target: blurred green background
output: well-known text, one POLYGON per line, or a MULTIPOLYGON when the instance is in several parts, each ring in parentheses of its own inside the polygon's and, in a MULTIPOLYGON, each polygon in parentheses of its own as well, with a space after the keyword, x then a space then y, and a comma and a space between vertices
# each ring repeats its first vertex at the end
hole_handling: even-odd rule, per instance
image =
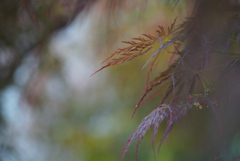
MULTIPOLYGON (((107 161, 120 160, 120 153, 132 133, 143 118, 160 104, 160 99, 154 98, 138 110, 132 120, 131 116, 134 108, 144 89, 147 69, 140 70, 150 56, 145 56, 124 64, 106 69, 90 77, 90 75, 102 66, 101 62, 117 49, 126 46, 120 41, 127 41, 134 37, 139 37, 143 33, 154 35, 158 25, 169 26, 178 15, 177 25, 181 23, 184 18, 190 13, 193 5, 190 1, 137 0, 129 1, 108 1, 104 0, 90 1, 27 1, 4 1, 0 2, 1 9, 0 14, 1 26, 0 30, 1 100, 1 143, 0 160, 7 161, 107 161), (72 9, 78 5, 77 11, 72 9)), ((220 131, 210 109, 197 110, 193 109, 191 116, 187 115, 178 122, 170 133, 168 143, 165 139, 156 160, 169 161, 200 161, 227 160, 239 154, 240 139, 238 135, 233 139, 227 140, 223 143, 216 144, 213 138, 218 137, 220 131)), ((154 161, 151 140, 151 129, 146 135, 140 145, 138 155, 139 161, 154 161)), ((124 160, 129 161, 135 160, 136 141, 127 150, 124 160)), ((164 131, 166 121, 162 123, 156 138, 155 148, 156 150, 164 131)), ((167 65, 167 58, 163 57, 158 69, 164 69, 167 65)))

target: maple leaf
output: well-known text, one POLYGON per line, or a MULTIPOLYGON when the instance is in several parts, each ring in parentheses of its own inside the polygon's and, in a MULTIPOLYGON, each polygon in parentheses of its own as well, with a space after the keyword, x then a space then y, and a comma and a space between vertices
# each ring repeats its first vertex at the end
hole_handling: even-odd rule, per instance
MULTIPOLYGON (((91 76, 108 67, 121 64, 125 62, 127 62, 148 52, 155 49, 156 50, 143 67, 143 68, 149 63, 152 58, 156 57, 165 49, 172 45, 180 44, 182 39, 184 39, 182 36, 178 37, 173 37, 174 29, 176 21, 176 18, 173 23, 168 28, 168 32, 165 32, 163 26, 157 26, 160 28, 155 32, 157 32, 157 36, 153 36, 149 34, 141 34, 145 37, 132 38, 132 41, 121 41, 124 43, 129 45, 131 45, 125 48, 121 48, 116 51, 112 54, 105 60, 101 63, 108 63, 102 67, 91 75, 91 76)), ((154 62, 158 59, 154 58, 154 62)), ((151 66, 153 66, 155 66, 153 62, 151 66)), ((150 71, 152 71, 152 67, 150 69, 150 71)))
POLYGON ((112 54, 105 60, 102 63, 102 64, 106 62, 107 61, 109 61, 106 65, 101 68, 91 75, 91 76, 104 69, 110 66, 118 65, 131 60, 142 55, 151 49, 154 46, 152 46, 156 40, 156 37, 150 36, 152 35, 143 34, 146 38, 141 37, 132 39, 136 41, 124 41, 122 42, 130 45, 130 46, 125 48, 119 49, 112 54), (120 57, 116 58, 115 58, 113 57, 117 55, 120 57), (139 42, 136 42, 137 41, 139 42))
POLYGON ((102 67, 91 75, 91 76, 104 69, 111 66, 118 65, 131 60, 153 50, 155 50, 153 54, 150 57, 142 68, 143 70, 149 63, 149 69, 147 73, 146 86, 144 91, 141 97, 136 106, 132 115, 133 116, 137 109, 146 102, 157 95, 166 91, 172 83, 175 87, 174 79, 170 80, 171 77, 173 77, 173 74, 178 63, 176 62, 171 63, 168 69, 160 73, 160 75, 149 82, 150 75, 154 69, 158 66, 159 62, 159 56, 164 53, 176 55, 179 53, 179 49, 181 46, 181 44, 185 37, 183 36, 175 36, 175 29, 176 17, 172 24, 168 27, 166 32, 163 26, 158 26, 159 29, 156 32, 158 36, 154 36, 147 34, 143 34, 144 37, 133 38, 133 41, 124 41, 122 42, 131 45, 125 48, 119 49, 112 54, 105 60, 101 63, 108 63, 102 67), (161 85, 163 86, 159 90, 149 97, 144 101, 145 98, 152 90, 161 85), (175 51, 171 52, 168 50, 171 45, 175 51))
POLYGON ((147 94, 151 92, 152 90, 161 85, 164 83, 166 83, 166 84, 151 96, 145 100, 149 101, 148 100, 157 95, 161 93, 165 90, 166 91, 165 89, 169 87, 171 80, 169 81, 176 66, 177 62, 176 62, 173 64, 167 69, 163 72, 160 73, 158 77, 154 78, 147 86, 144 91, 136 106, 132 115, 132 117, 133 117, 137 109, 147 101, 144 102, 143 103, 145 96, 146 98, 147 94))
POLYGON ((183 100, 177 103, 173 102, 169 104, 162 104, 154 110, 147 116, 144 118, 138 126, 130 137, 122 150, 121 155, 121 160, 123 160, 125 154, 131 143, 135 140, 137 140, 136 151, 135 153, 136 159, 138 161, 137 155, 139 146, 143 137, 149 129, 153 128, 152 143, 152 147, 154 154, 154 160, 156 160, 154 144, 155 137, 158 131, 159 126, 165 118, 166 120, 167 118, 167 126, 166 126, 164 134, 161 139, 158 148, 158 153, 164 140, 169 134, 174 124, 182 117, 191 109, 195 107, 198 109, 200 104, 202 109, 203 105, 205 107, 211 107, 215 115, 220 127, 221 132, 222 132, 222 128, 221 123, 218 117, 217 112, 215 108, 217 102, 216 102, 215 98, 210 98, 209 96, 210 92, 208 91, 204 91, 203 93, 191 95, 183 100))

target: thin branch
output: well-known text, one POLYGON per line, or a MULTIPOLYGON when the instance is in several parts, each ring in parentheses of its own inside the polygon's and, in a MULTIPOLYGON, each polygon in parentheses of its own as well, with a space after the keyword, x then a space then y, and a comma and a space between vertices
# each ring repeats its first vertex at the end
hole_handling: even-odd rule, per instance
MULTIPOLYGON (((177 41, 184 39, 185 36, 181 36, 179 37, 178 37, 174 39, 170 40, 172 41, 166 42, 163 46, 161 43, 161 47, 152 55, 151 56, 142 68, 141 70, 143 70, 153 57, 157 55, 159 52, 168 47, 177 41)), ((160 38, 159 40, 161 40, 160 38)))

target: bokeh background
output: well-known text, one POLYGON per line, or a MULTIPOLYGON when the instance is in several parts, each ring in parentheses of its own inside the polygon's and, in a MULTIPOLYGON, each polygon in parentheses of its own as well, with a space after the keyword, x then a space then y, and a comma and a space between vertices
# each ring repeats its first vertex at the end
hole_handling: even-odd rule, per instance
MULTIPOLYGON (((159 105, 160 101, 156 98, 146 104, 138 110, 133 119, 131 116, 135 106, 144 89, 146 76, 146 69, 140 70, 148 59, 149 55, 144 56, 133 61, 104 70, 90 77, 90 75, 102 66, 101 62, 117 49, 126 46, 120 42, 128 40, 134 37, 139 37, 143 33, 154 35, 158 25, 166 27, 171 24, 176 17, 178 25, 191 13, 194 3, 186 0, 173 1, 167 0, 121 0, 94 0, 57 0, 53 1, 21 0, 1 0, 0 5, 0 88, 1 95, 0 110, 1 115, 0 138, 0 160, 7 161, 108 161, 119 160, 121 151, 130 136, 142 119, 155 108, 159 105)), ((210 108, 201 110, 194 110, 179 121, 170 133, 169 140, 164 142, 156 160, 170 161, 189 160, 193 161, 214 160, 229 160, 240 153, 240 139, 238 134, 227 140, 218 143, 219 131, 218 124, 210 108)), ((151 140, 151 131, 148 131, 139 148, 138 157, 140 161, 154 161, 151 140)), ((126 154, 124 160, 129 161, 135 160, 135 143, 133 143, 126 154)), ((160 128, 155 142, 156 150, 165 129, 165 123, 160 128)), ((166 69, 168 61, 164 55, 158 68, 166 69)))

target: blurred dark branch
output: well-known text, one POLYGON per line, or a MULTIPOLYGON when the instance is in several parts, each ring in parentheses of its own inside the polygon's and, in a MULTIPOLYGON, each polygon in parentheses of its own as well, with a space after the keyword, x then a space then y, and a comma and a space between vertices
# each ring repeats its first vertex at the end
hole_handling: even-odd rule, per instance
POLYGON ((57 31, 70 24, 77 14, 90 6, 95 0, 91 0, 65 1, 56 0, 49 2, 44 0, 44 1, 39 2, 28 0, 23 0, 19 1, 15 0, 11 1, 6 0, 2 0, 0 3, 0 53, 0 59, 3 59, 3 55, 8 56, 11 54, 9 62, 2 62, 5 60, 1 60, 0 69, 1 72, 0 77, 0 91, 7 86, 12 83, 14 73, 24 58, 30 54, 34 54, 33 49, 38 48, 44 48, 49 39, 53 33, 57 31), (62 10, 62 13, 57 13, 56 9, 57 10, 62 10), (7 63, 7 65, 2 65, 7 63))
MULTIPOLYGON (((0 94, 7 87, 12 84, 15 84, 14 79, 14 75, 16 71, 22 63, 24 59, 30 56, 30 55, 35 57, 41 62, 45 60, 43 59, 48 53, 44 52, 53 33, 57 32, 63 28, 69 25, 79 13, 90 8, 90 6, 97 0, 55 0, 51 1, 45 0, 40 1, 28 0, 1 0, 0 3, 0 94)), ((4 124, 3 118, 1 113, 2 109, 2 105, 5 100, 1 100, 0 107, 0 124, 4 124)))

